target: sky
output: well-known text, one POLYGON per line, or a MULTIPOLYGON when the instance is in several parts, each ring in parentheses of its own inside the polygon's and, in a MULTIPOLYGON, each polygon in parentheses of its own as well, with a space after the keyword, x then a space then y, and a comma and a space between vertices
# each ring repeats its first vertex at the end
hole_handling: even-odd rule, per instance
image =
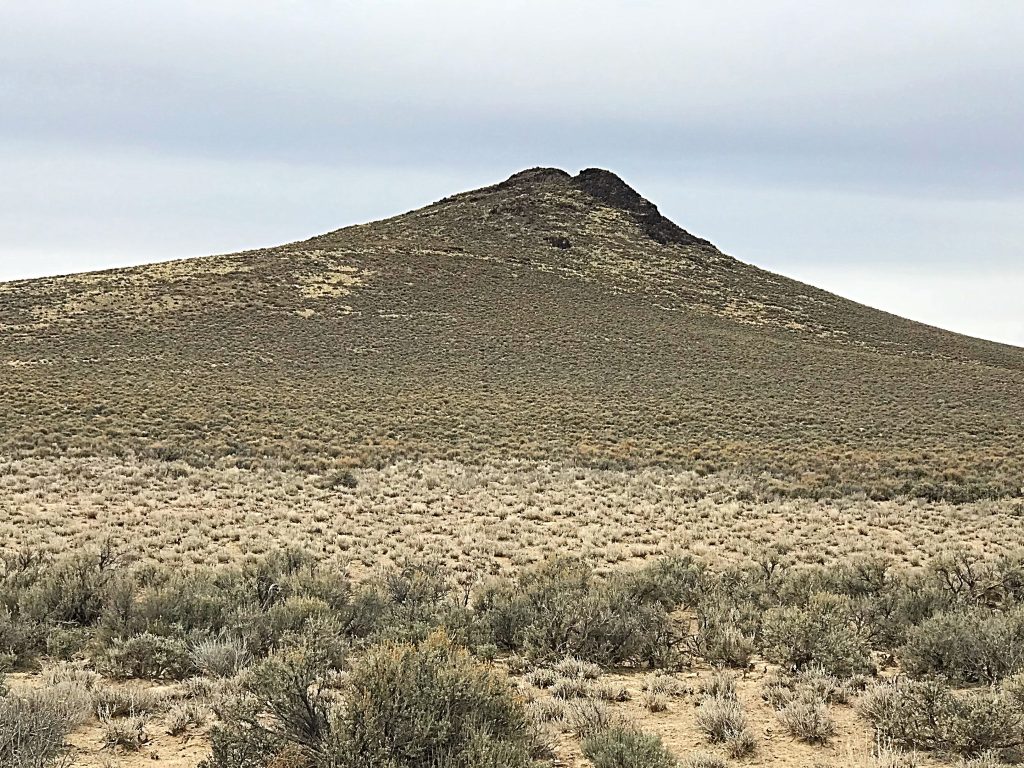
POLYGON ((605 167, 619 174, 677 223, 739 258, 883 309, 952 330, 1024 346, 1024 3, 1017 0, 788 1, 720 0, 714 3, 659 0, 272 0, 1 0, 0 5, 0 280, 73 272, 271 245, 416 208, 452 193, 493 183, 527 166, 605 167))

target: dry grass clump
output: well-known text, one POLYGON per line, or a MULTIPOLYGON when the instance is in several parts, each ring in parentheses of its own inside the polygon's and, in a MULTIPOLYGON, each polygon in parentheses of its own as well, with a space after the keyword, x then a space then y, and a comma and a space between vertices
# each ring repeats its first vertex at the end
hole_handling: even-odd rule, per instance
POLYGON ((209 707, 194 701, 186 701, 175 705, 169 710, 166 720, 166 728, 168 735, 179 736, 191 730, 203 727, 209 718, 210 712, 209 707))
POLYGON ((734 677, 718 670, 702 687, 702 699, 697 709, 696 718, 697 725, 704 733, 709 742, 713 744, 724 744, 730 756, 738 758, 750 755, 757 751, 759 741, 748 726, 746 716, 737 698, 736 682, 734 677))
POLYGON ((786 704, 778 713, 779 720, 791 735, 804 742, 811 744, 826 744, 836 732, 836 726, 828 711, 827 706, 817 698, 807 696, 794 699, 786 704))
POLYGON ((595 684, 592 689, 592 695, 603 701, 616 703, 620 703, 628 701, 632 699, 632 695, 627 687, 621 684, 609 682, 595 684))
POLYGON ((141 685, 99 685, 92 693, 93 708, 103 717, 112 718, 127 717, 138 714, 153 714, 166 711, 170 704, 170 698, 166 692, 141 685))
POLYGON ((190 657, 193 665, 202 674, 213 677, 229 678, 237 675, 251 663, 251 656, 243 640, 225 636, 214 638, 205 638, 194 644, 190 650, 190 657))
POLYGON ((101 720, 103 728, 103 743, 110 748, 119 748, 132 752, 137 752, 149 741, 150 737, 146 729, 149 719, 146 714, 130 715, 125 717, 115 718, 101 714, 101 720))
POLYGON ((727 768, 728 763, 721 756, 706 752, 696 752, 689 755, 682 761, 681 765, 685 768, 727 768))
POLYGON ((556 679, 550 689, 550 693, 554 698, 564 700, 584 698, 589 698, 593 692, 590 684, 585 680, 578 678, 571 678, 564 677, 556 679))

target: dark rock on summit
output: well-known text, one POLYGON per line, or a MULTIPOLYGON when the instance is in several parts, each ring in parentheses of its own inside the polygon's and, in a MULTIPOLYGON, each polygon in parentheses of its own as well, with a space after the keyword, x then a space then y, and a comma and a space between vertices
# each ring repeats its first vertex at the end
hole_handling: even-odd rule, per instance
POLYGON ((643 197, 614 173, 600 168, 587 168, 572 178, 572 184, 598 200, 631 213, 638 225, 653 239, 662 244, 701 245, 710 246, 710 243, 689 233, 661 214, 655 205, 643 197))

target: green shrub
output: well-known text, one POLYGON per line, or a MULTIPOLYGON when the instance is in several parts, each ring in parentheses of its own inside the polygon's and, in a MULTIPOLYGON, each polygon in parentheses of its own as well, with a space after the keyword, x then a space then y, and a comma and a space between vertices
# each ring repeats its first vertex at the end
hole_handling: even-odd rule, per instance
POLYGON ((598 579, 587 566, 575 561, 558 559, 523 574, 516 580, 507 580, 487 585, 475 599, 475 611, 492 641, 505 650, 523 652, 536 659, 559 659, 570 656, 604 665, 628 663, 665 664, 673 655, 678 641, 664 604, 665 596, 645 586, 646 600, 632 590, 637 584, 632 578, 598 579))
POLYGON ((531 728, 522 702, 513 694, 504 676, 474 661, 466 651, 458 649, 444 636, 436 633, 418 646, 388 644, 373 649, 354 667, 346 686, 347 702, 336 722, 344 749, 344 766, 391 765, 413 768, 444 765, 527 767, 530 763, 531 728))
POLYGON ((159 636, 147 632, 123 640, 115 638, 105 650, 99 661, 101 668, 110 676, 122 679, 130 678, 180 680, 190 676, 196 671, 185 642, 177 638, 159 636))
POLYGON ((738 627, 730 625, 713 624, 704 627, 702 631, 697 637, 696 647, 698 652, 710 665, 725 665, 733 668, 744 669, 748 667, 756 647, 753 637, 742 632, 738 627))
POLYGON ((150 577, 149 582, 139 591, 134 608, 134 620, 138 623, 133 628, 133 633, 146 629, 158 634, 169 634, 175 631, 186 632, 221 632, 230 624, 237 625, 236 615, 242 603, 236 596, 233 585, 234 574, 221 574, 218 581, 216 572, 211 569, 199 572, 161 572, 150 577))
POLYGON ((940 675, 959 682, 983 682, 994 683, 1024 668, 1024 609, 1017 608, 1005 614, 996 614, 978 609, 938 614, 909 631, 907 642, 900 655, 902 669, 915 676, 940 675))
POLYGON ((103 613, 107 586, 113 577, 119 558, 109 546, 104 546, 100 551, 72 556, 49 565, 22 594, 19 606, 20 612, 27 618, 42 622, 82 626, 92 626, 103 613))
POLYGON ((595 768, 677 768, 678 763, 656 735, 648 734, 632 729, 619 726, 591 734, 582 740, 582 752, 593 764, 595 768))
POLYGON ((22 669, 31 666, 37 656, 45 650, 46 628, 38 622, 14 614, 0 605, 0 669, 22 669))
POLYGON ((907 629, 930 615, 945 603, 945 598, 928 579, 909 579, 895 568, 890 560, 875 556, 859 556, 839 564, 824 575, 824 590, 848 597, 851 620, 859 632, 877 649, 893 650, 904 643, 907 629))
POLYGON ((241 611, 237 618, 237 627, 244 645, 258 655, 263 656, 281 645, 286 635, 300 634, 308 624, 317 620, 321 620, 330 615, 330 610, 326 603, 319 598, 302 595, 291 595, 264 609, 251 604, 241 611))
POLYGON ((76 627, 49 626, 46 631, 45 644, 45 654, 54 659, 69 661, 83 657, 86 653, 91 637, 92 632, 90 628, 76 627))
POLYGON ((736 668, 747 668, 756 647, 755 642, 764 612, 772 601, 760 573, 745 569, 730 568, 718 575, 706 573, 696 608, 697 632, 691 639, 692 650, 713 665, 723 665, 736 668))
POLYGON ((992 750, 1013 753, 1024 744, 1024 713, 1013 699, 1004 692, 993 689, 974 690, 964 693, 953 692, 941 678, 921 681, 906 681, 874 687, 861 701, 861 711, 873 724, 878 738, 903 748, 946 752, 971 757, 992 750))
POLYGON ((503 675, 477 661, 467 652, 437 632, 418 645, 386 643, 370 647, 337 690, 330 689, 333 675, 328 658, 309 643, 280 650, 245 674, 244 695, 221 710, 222 724, 213 730, 210 768, 255 768, 287 759, 287 765, 317 765, 346 768, 380 765, 392 768, 425 768, 442 765, 488 768, 529 766, 535 741, 523 703, 515 696, 503 675))
POLYGON ((844 677, 871 671, 870 650, 865 639, 850 622, 849 599, 826 593, 813 594, 806 607, 782 607, 769 610, 765 616, 762 631, 763 650, 767 658, 792 670, 816 667, 829 674, 844 677))
POLYGON ((690 608, 696 605, 703 583, 706 578, 706 566, 688 554, 668 556, 638 570, 623 576, 629 590, 638 603, 651 604, 657 603, 669 611, 684 607, 690 608))

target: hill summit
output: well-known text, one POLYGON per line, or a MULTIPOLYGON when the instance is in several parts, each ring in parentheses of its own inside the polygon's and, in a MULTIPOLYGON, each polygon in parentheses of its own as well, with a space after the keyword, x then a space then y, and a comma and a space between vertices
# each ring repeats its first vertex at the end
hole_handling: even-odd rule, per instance
POLYGON ((630 215, 636 225, 658 243, 665 245, 672 243, 683 245, 711 245, 707 241, 695 237, 662 215, 654 204, 643 197, 613 172, 597 168, 584 169, 574 177, 558 168, 534 168, 515 174, 503 184, 498 185, 498 189, 508 189, 520 186, 528 188, 546 180, 566 183, 590 195, 600 203, 619 209, 630 215))
POLYGON ((1023 424, 1011 416, 1024 399, 1024 350, 944 332, 863 306, 739 261, 669 220, 636 190, 610 171, 537 168, 390 219, 341 229, 285 246, 106 272, 0 284, 0 364, 8 406, 0 412, 0 454, 12 457, 137 455, 198 466, 275 467, 316 474, 341 466, 376 466, 400 459, 550 461, 611 467, 652 465, 704 473, 730 470, 757 477, 767 493, 825 495, 858 492, 881 498, 902 494, 958 499, 1021 494, 1023 424))

